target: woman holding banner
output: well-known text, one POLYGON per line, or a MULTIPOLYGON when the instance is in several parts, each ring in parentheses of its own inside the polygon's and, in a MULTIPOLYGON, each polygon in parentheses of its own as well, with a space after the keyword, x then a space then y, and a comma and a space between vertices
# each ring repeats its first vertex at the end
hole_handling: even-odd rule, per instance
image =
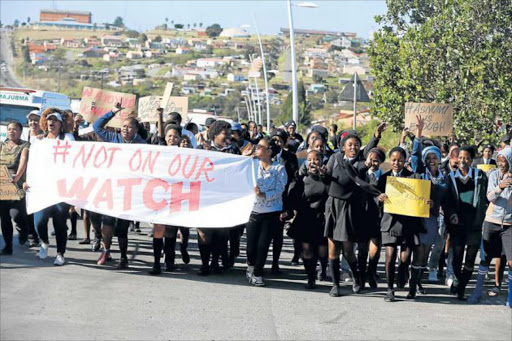
POLYGON ((247 232, 247 260, 248 266, 246 275, 251 285, 258 286, 265 286, 263 279, 263 271, 272 237, 273 230, 277 228, 280 223, 280 218, 285 218, 285 214, 281 213, 283 209, 282 195, 285 189, 287 182, 287 176, 285 168, 277 162, 271 160, 279 153, 280 149, 275 140, 267 138, 260 139, 256 147, 256 156, 259 160, 257 179, 257 185, 254 189, 256 198, 252 213, 246 226, 247 232))
MULTIPOLYGON (((419 234, 422 230, 419 218, 396 214, 387 213, 383 213, 381 223, 382 245, 385 246, 385 267, 387 278, 387 284, 388 290, 384 300, 387 302, 395 302, 394 288, 395 270, 395 263, 397 256, 398 247, 400 246, 400 263, 398 271, 399 281, 406 282, 406 273, 409 263, 411 249, 420 244, 419 239, 419 234)), ((379 202, 384 202, 389 198, 385 193, 387 179, 389 177, 417 178, 420 177, 411 172, 404 167, 406 158, 406 151, 400 147, 395 147, 389 151, 389 156, 392 169, 381 176, 379 179, 377 187, 383 193, 378 196, 379 202)))
MULTIPOLYGON (((18 190, 24 182, 28 158, 29 146, 29 142, 20 139, 23 126, 17 121, 12 121, 7 126, 7 140, 0 143, 0 167, 6 167, 8 174, 5 175, 13 182, 18 190)), ((1 229, 5 244, 5 246, 0 253, 2 255, 11 255, 13 251, 12 241, 13 237, 13 228, 12 221, 13 219, 19 229, 19 242, 21 246, 27 241, 28 229, 28 221, 26 213, 26 204, 24 195, 18 200, 0 200, 0 209, 1 229)))
POLYGON ((458 300, 464 300, 465 290, 474 268, 476 256, 480 247, 482 231, 482 226, 488 204, 486 193, 488 180, 484 172, 471 166, 475 156, 475 150, 469 146, 462 146, 459 152, 458 161, 458 169, 448 174, 448 194, 443 205, 448 230, 450 237, 450 246, 453 250, 453 259, 452 264, 458 283, 453 283, 451 287, 452 293, 457 294, 458 300))
MULTIPOLYGON (((227 243, 229 235, 229 228, 202 228, 197 229, 198 235, 198 242, 202 265, 198 275, 207 277, 210 273, 210 269, 217 273, 221 272, 219 265, 219 258, 222 256, 223 265, 229 266, 227 243), (211 265, 210 262, 210 255, 211 257, 211 265)), ((208 141, 204 141, 198 148, 213 151, 240 155, 240 150, 230 142, 231 136, 231 124, 225 121, 219 120, 212 123, 208 132, 208 141)), ((236 241, 233 238, 230 242, 236 241)))
MULTIPOLYGON (((48 220, 52 218, 56 238, 57 248, 57 255, 53 265, 61 266, 65 264, 64 254, 66 250, 67 238, 67 227, 66 222, 68 218, 70 205, 63 202, 48 207, 38 212, 34 213, 34 221, 41 243, 39 254, 39 259, 46 259, 48 255, 49 242, 48 233, 48 220)), ((63 112, 55 108, 48 108, 43 113, 41 117, 41 127, 44 132, 45 139, 53 139, 74 141, 74 137, 71 133, 73 125, 73 118, 67 112, 63 112)))
POLYGON ((428 259, 432 246, 436 241, 438 235, 439 223, 439 219, 441 204, 447 192, 447 182, 445 177, 440 168, 440 164, 442 157, 441 150, 435 146, 429 146, 423 149, 422 140, 421 142, 423 128, 425 123, 421 116, 417 116, 417 132, 413 144, 413 150, 411 156, 411 165, 414 172, 420 174, 420 178, 431 181, 431 205, 429 218, 421 218, 425 232, 419 235, 420 241, 420 245, 414 246, 411 276, 409 283, 409 290, 408 299, 415 299, 417 287, 424 293, 421 283, 422 272, 427 268, 428 259))
MULTIPOLYGON (((126 220, 103 215, 103 225, 102 229, 103 245, 103 250, 97 262, 98 265, 103 265, 111 258, 110 253, 110 249, 113 234, 117 235, 121 257, 117 267, 118 271, 128 268, 127 248, 128 248, 128 229, 131 222, 126 220)), ((120 113, 123 109, 120 103, 116 103, 115 109, 105 114, 96 121, 93 125, 94 132, 105 142, 118 143, 136 143, 145 144, 146 142, 138 133, 139 123, 135 117, 129 117, 123 120, 120 134, 106 130, 106 125, 113 119, 116 114, 120 113)))
MULTIPOLYGON (((175 248, 177 231, 178 227, 160 224, 154 224, 153 247, 154 261, 153 268, 148 272, 152 275, 157 275, 161 274, 161 267, 160 262, 162 251, 164 248, 166 268, 166 271, 171 272, 175 270, 175 248)), ((164 112, 159 109, 159 128, 158 135, 159 139, 165 141, 167 146, 175 147, 179 147, 181 139, 181 127, 176 124, 169 124, 164 127, 162 120, 162 113, 164 112)), ((190 259, 184 259, 184 263, 188 263, 190 259)))

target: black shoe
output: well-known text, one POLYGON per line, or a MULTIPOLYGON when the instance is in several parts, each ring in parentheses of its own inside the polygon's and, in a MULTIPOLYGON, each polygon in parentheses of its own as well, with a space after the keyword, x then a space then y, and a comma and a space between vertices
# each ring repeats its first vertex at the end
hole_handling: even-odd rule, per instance
POLYGON ((416 292, 415 290, 411 290, 410 288, 408 295, 407 294, 406 299, 415 299, 416 297, 416 292))
POLYGON ((55 230, 54 229, 51 233, 51 236, 55 236, 56 232, 55 234, 55 230))
POLYGON ((426 288, 425 290, 421 283, 418 283, 418 290, 422 295, 426 295, 427 293, 426 288))
POLYGON ((222 268, 217 264, 212 264, 210 267, 210 272, 214 273, 215 274, 221 274, 222 272, 222 268))
POLYGON ((368 283, 370 287, 374 289, 377 288, 378 284, 377 285, 378 280, 373 272, 369 272, 367 273, 368 279, 368 283))
POLYGON ((140 227, 135 227, 135 232, 137 233, 141 233, 141 231, 140 227))
POLYGON ((384 298, 385 302, 393 302, 395 301, 395 297, 394 292, 393 290, 388 290, 385 297, 384 298))
POLYGON ((316 286, 315 279, 310 279, 306 285, 306 289, 311 290, 316 288, 316 286))
POLYGON ((162 271, 161 272, 161 268, 159 264, 158 266, 153 266, 153 268, 149 271, 147 272, 151 275, 160 275, 162 271))
POLYGON ((166 270, 164 271, 168 272, 172 272, 176 271, 176 267, 174 263, 166 263, 166 270))
POLYGON ((29 245, 30 248, 34 247, 38 247, 39 245, 39 240, 37 240, 33 239, 35 240, 30 240, 29 245))
POLYGON ((197 274, 197 275, 202 276, 209 276, 210 272, 209 268, 204 266, 201 266, 201 267, 198 273, 197 274))
POLYGON ((70 233, 68 236, 68 240, 75 240, 77 239, 76 234, 70 233))
POLYGON ((271 272, 271 274, 276 275, 282 274, 282 270, 281 272, 279 265, 275 264, 276 265, 272 265, 271 272))
POLYGON ((359 279, 360 278, 354 277, 352 287, 353 293, 357 294, 361 292, 362 288, 361 283, 359 279))
POLYGON ((117 270, 124 270, 129 268, 127 267, 129 267, 127 258, 121 258, 120 261, 117 266, 117 270))
POLYGON ((339 290, 340 289, 339 286, 333 286, 329 293, 329 296, 334 297, 340 297, 341 295, 341 294, 339 290))
POLYGON ((0 255, 4 256, 11 255, 13 254, 13 250, 10 248, 4 247, 6 248, 4 248, 0 251, 0 255))
POLYGON ((317 280, 320 281, 324 281, 326 278, 326 271, 321 269, 321 267, 317 272, 317 280))
POLYGON ((27 243, 28 239, 28 237, 26 236, 22 237, 19 237, 19 245, 25 245, 27 243))
POLYGON ((100 250, 101 246, 101 241, 100 239, 96 239, 93 244, 92 249, 92 251, 96 252, 100 250))
POLYGON ((189 264, 190 260, 190 256, 186 248, 182 247, 180 247, 180 249, 182 260, 184 264, 189 264))
POLYGON ((299 264, 299 260, 300 260, 299 256, 295 255, 294 256, 291 261, 291 265, 294 266, 300 265, 299 264))
POLYGON ((78 243, 84 245, 86 244, 90 244, 91 242, 89 238, 87 238, 83 239, 83 240, 78 243))

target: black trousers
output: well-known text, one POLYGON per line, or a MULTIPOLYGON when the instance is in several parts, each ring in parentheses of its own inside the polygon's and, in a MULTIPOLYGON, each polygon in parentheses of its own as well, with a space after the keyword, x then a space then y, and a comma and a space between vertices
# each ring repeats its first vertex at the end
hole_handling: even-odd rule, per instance
POLYGON ((12 250, 13 226, 12 221, 14 220, 17 230, 19 231, 20 239, 26 239, 28 235, 28 219, 26 211, 26 205, 25 198, 19 200, 4 200, 0 201, 0 211, 1 227, 2 233, 5 243, 6 249, 12 250))
POLYGON ((254 276, 262 276, 264 265, 265 265, 273 231, 280 223, 279 218, 280 212, 262 213, 257 213, 253 212, 250 217, 249 221, 246 226, 247 232, 247 255, 248 265, 254 266, 254 276))

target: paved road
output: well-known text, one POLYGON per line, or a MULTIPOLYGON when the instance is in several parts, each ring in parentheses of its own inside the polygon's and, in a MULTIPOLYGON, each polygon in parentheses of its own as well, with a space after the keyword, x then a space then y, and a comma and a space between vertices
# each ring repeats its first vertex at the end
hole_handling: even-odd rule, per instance
POLYGON ((0 86, 13 87, 23 87, 21 83, 15 78, 12 67, 12 53, 10 45, 10 39, 9 33, 2 29, 0 29, 0 63, 5 62, 9 68, 7 72, 0 71, 0 86))
POLYGON ((459 302, 447 294, 447 289, 440 285, 427 285, 429 294, 413 302, 404 300, 406 291, 398 292, 399 301, 392 303, 384 303, 385 286, 382 282, 377 290, 367 291, 362 295, 351 295, 348 283, 344 290, 346 296, 338 298, 328 297, 329 283, 324 281, 315 291, 305 291, 302 267, 289 265, 292 245, 286 240, 282 266, 285 273, 279 276, 266 276, 268 288, 249 287, 244 275, 245 250, 233 270, 206 278, 195 275, 200 263, 193 232, 190 245, 192 261, 188 266, 182 265, 178 253, 179 272, 153 277, 146 274, 152 262, 151 240, 145 235, 149 229, 143 227, 143 234, 130 234, 130 270, 121 272, 114 270, 114 264, 102 267, 96 265, 97 253, 91 252, 88 245, 79 245, 77 241, 68 241, 67 265, 57 268, 52 265, 55 254, 55 240, 51 240, 50 257, 43 262, 35 257, 36 250, 17 245, 12 256, 0 257, 0 339, 50 339, 54 340, 115 339, 332 339, 424 339, 510 340, 512 336, 511 310, 504 306, 505 292, 498 298, 487 298, 481 305, 471 306, 459 302))
POLYGON ((281 74, 281 77, 284 82, 289 83, 291 84, 292 80, 292 76, 291 57, 291 53, 289 48, 282 51, 284 52, 285 57, 282 70, 280 70, 281 74))

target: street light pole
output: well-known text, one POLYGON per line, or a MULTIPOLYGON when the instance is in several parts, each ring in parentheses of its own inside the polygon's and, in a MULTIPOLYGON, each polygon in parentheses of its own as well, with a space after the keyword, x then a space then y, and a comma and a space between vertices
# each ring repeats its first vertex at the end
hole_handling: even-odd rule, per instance
POLYGON ((259 43, 262 61, 263 67, 263 71, 265 84, 266 98, 266 106, 267 126, 267 132, 270 132, 270 108, 269 95, 268 78, 263 48, 261 39, 256 21, 254 15, 253 16, 253 20, 257 34, 259 43))
POLYGON ((357 73, 354 73, 354 81, 353 85, 354 89, 353 106, 353 130, 356 130, 356 123, 357 107, 356 109, 357 101, 357 77, 358 79, 357 73))
POLYGON ((297 84, 296 65, 295 42, 293 22, 292 11, 292 5, 291 0, 287 0, 288 6, 288 16, 290 35, 291 60, 292 76, 292 112, 293 114, 292 119, 298 124, 299 120, 298 105, 298 95, 297 84))

